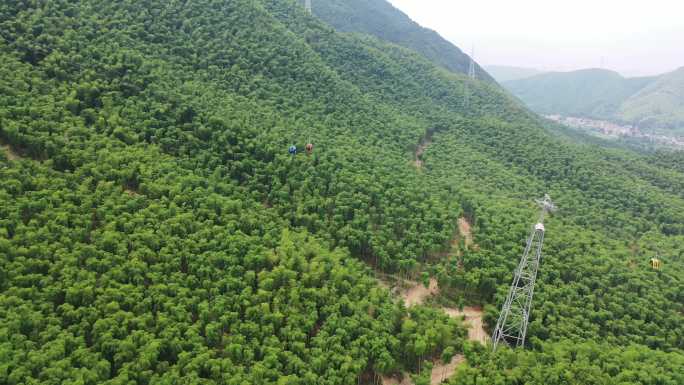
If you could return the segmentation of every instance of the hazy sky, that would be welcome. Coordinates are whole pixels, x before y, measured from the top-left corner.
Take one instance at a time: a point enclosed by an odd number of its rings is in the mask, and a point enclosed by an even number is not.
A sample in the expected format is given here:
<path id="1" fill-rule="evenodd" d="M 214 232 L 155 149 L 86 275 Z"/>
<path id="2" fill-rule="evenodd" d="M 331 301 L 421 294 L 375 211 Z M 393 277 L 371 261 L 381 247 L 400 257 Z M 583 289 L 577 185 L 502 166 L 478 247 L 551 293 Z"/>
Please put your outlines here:
<path id="1" fill-rule="evenodd" d="M 497 64 L 529 67 L 547 70 L 569 70 L 602 66 L 632 76 L 662 73 L 684 66 L 684 0 L 509 0 L 388 0 L 422 26 L 433 29 L 468 53 L 474 48 L 476 61 L 481 64 Z"/>

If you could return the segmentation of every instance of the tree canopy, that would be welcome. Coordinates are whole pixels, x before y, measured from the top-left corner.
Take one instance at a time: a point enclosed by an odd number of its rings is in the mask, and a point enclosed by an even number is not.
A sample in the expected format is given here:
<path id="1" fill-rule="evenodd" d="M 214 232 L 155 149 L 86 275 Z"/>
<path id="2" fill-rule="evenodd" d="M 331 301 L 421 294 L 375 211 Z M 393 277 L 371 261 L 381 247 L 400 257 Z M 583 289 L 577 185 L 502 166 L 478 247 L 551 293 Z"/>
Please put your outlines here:
<path id="1" fill-rule="evenodd" d="M 419 54 L 369 35 L 339 33 L 289 0 L 108 1 L 98 0 L 40 2 L 13 0 L 0 4 L 0 370 L 0 384 L 372 384 L 381 375 L 404 372 L 424 375 L 432 360 L 465 352 L 468 363 L 451 381 L 533 381 L 564 369 L 578 377 L 588 365 L 597 384 L 617 376 L 626 383 L 646 383 L 640 370 L 652 370 L 665 383 L 681 383 L 683 339 L 684 172 L 676 154 L 642 155 L 624 149 L 577 143 L 546 129 L 537 117 L 493 83 L 474 80 L 439 67 Z M 531 320 L 527 349 L 488 354 L 484 347 L 464 342 L 467 327 L 430 304 L 407 308 L 374 280 L 375 271 L 416 279 L 438 278 L 443 302 L 485 306 L 487 327 L 491 328 L 537 211 L 532 200 L 548 191 L 562 210 L 548 221 L 548 234 Z M 472 222 L 476 248 L 453 242 L 458 218 Z M 650 270 L 648 260 L 659 252 L 664 269 Z M 313 142 L 313 153 L 288 154 L 291 144 L 301 149 Z M 510 368 L 540 366 L 532 378 Z M 666 371 L 653 368 L 667 359 Z"/>

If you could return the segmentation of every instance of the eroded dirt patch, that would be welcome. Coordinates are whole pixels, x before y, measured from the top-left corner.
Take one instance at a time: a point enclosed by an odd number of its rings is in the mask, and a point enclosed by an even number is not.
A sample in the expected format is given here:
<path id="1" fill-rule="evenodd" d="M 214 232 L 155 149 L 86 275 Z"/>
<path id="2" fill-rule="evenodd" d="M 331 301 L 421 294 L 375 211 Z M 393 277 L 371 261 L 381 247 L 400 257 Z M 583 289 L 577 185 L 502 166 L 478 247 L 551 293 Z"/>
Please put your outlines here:
<path id="1" fill-rule="evenodd" d="M 124 188 L 124 192 L 128 195 L 132 197 L 140 195 L 139 192 L 133 189 L 129 188 Z"/>
<path id="2" fill-rule="evenodd" d="M 437 385 L 450 378 L 456 371 L 459 366 L 465 361 L 465 357 L 462 355 L 455 355 L 449 363 L 445 364 L 440 361 L 436 361 L 433 363 L 433 367 L 431 375 L 431 385 Z"/>
<path id="3" fill-rule="evenodd" d="M 406 307 L 423 304 L 428 298 L 439 294 L 439 288 L 436 278 L 430 278 L 428 288 L 421 282 L 419 282 L 408 279 L 397 277 L 393 275 L 381 274 L 376 273 L 376 277 L 378 285 L 389 290 L 394 296 L 402 299 Z"/>
<path id="4" fill-rule="evenodd" d="M 465 217 L 458 218 L 458 226 L 459 234 L 463 237 L 465 246 L 469 248 L 473 245 L 473 241 L 472 230 L 471 225 Z"/>
<path id="5" fill-rule="evenodd" d="M 8 160 L 13 161 L 21 159 L 21 156 L 12 150 L 12 148 L 8 145 L 4 144 L 0 144 L 0 151 L 3 151 L 6 155 Z"/>
<path id="6" fill-rule="evenodd" d="M 455 355 L 449 363 L 444 363 L 440 360 L 433 361 L 433 365 L 430 382 L 431 385 L 438 385 L 442 383 L 453 376 L 460 365 L 465 361 L 465 357 L 462 355 Z M 408 374 L 404 374 L 402 379 L 395 377 L 388 377 L 386 376 L 382 377 L 382 385 L 415 385 Z"/>
<path id="7" fill-rule="evenodd" d="M 402 299 L 406 307 L 423 304 L 428 298 L 439 295 L 440 291 L 436 278 L 430 278 L 428 288 L 422 283 L 411 280 L 376 273 L 378 285 L 389 290 L 394 295 Z M 482 308 L 466 307 L 463 312 L 450 308 L 441 308 L 448 316 L 456 318 L 465 318 L 465 322 L 468 326 L 468 339 L 477 340 L 484 344 L 488 337 L 483 328 L 482 317 Z M 453 376 L 458 368 L 465 360 L 464 355 L 455 355 L 449 363 L 444 363 L 439 360 L 434 360 L 430 380 L 430 385 L 437 385 L 442 383 Z M 402 378 L 385 376 L 381 378 L 382 385 L 415 385 L 408 374 L 403 374 Z"/>
<path id="8" fill-rule="evenodd" d="M 406 288 L 399 288 L 398 294 L 403 300 L 407 308 L 408 307 L 423 304 L 426 299 L 439 293 L 439 289 L 437 281 L 435 278 L 431 278 L 428 287 L 421 283 L 410 281 L 405 281 L 405 284 L 410 285 Z"/>
<path id="9" fill-rule="evenodd" d="M 430 278 L 428 287 L 421 283 L 409 280 L 401 280 L 394 284 L 392 284 L 385 279 L 378 279 L 378 284 L 383 287 L 388 289 L 395 295 L 402 299 L 406 307 L 423 304 L 429 298 L 433 296 L 439 295 L 440 291 L 436 278 Z M 442 310 L 451 317 L 460 319 L 463 318 L 468 327 L 468 339 L 472 341 L 477 341 L 485 345 L 489 339 L 489 334 L 484 330 L 483 315 L 483 309 L 480 307 L 464 307 L 462 312 L 454 308 L 443 307 Z"/>
<path id="10" fill-rule="evenodd" d="M 443 308 L 443 311 L 450 316 L 454 318 L 464 318 L 467 325 L 468 323 L 468 339 L 472 341 L 477 341 L 484 344 L 489 340 L 489 336 L 484 329 L 483 316 L 483 310 L 479 307 L 465 307 L 462 311 L 452 308 Z"/>

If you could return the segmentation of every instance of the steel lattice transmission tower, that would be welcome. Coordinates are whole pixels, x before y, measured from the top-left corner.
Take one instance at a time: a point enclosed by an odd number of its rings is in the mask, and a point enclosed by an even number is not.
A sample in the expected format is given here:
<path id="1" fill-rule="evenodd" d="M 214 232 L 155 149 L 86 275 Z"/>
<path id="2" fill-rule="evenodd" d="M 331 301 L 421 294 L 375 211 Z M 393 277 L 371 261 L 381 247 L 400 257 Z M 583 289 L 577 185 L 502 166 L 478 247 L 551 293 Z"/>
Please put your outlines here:
<path id="1" fill-rule="evenodd" d="M 472 48 L 471 51 L 469 66 L 468 72 L 468 76 L 471 80 L 476 78 L 475 68 L 474 53 L 474 48 Z M 467 109 L 469 105 L 470 91 L 468 81 L 465 82 L 464 95 L 464 109 Z"/>
<path id="2" fill-rule="evenodd" d="M 312 14 L 312 0 L 305 0 L 305 10 L 308 12 L 306 13 Z"/>
<path id="3" fill-rule="evenodd" d="M 537 274 L 541 259 L 542 248 L 545 234 L 544 219 L 546 213 L 555 211 L 556 207 L 547 193 L 543 199 L 536 201 L 542 208 L 539 220 L 533 229 L 519 264 L 515 271 L 513 281 L 506 300 L 503 306 L 492 338 L 493 344 L 493 350 L 496 350 L 499 344 L 504 343 L 508 345 L 518 347 L 524 344 Z"/>

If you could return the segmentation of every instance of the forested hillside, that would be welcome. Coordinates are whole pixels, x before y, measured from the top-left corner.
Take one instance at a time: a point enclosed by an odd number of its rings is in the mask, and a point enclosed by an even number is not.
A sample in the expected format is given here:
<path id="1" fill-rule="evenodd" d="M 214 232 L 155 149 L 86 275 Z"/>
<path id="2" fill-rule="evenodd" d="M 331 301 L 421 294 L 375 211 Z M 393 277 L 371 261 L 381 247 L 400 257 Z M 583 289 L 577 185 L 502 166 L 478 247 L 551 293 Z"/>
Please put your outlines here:
<path id="1" fill-rule="evenodd" d="M 372 35 L 382 40 L 394 43 L 419 53 L 437 65 L 455 72 L 467 74 L 469 69 L 470 57 L 434 31 L 420 26 L 406 15 L 385 0 L 315 0 L 312 13 L 342 32 L 355 32 Z M 493 81 L 486 71 L 476 64 L 476 74 L 479 79 Z"/>
<path id="2" fill-rule="evenodd" d="M 566 141 L 547 131 L 533 114 L 491 82 L 472 80 L 434 64 L 420 54 L 369 35 L 340 33 L 316 17 L 308 16 L 297 1 L 277 0 L 111 2 L 102 0 L 31 2 L 16 0 L 0 4 L 0 353 L 0 384 L 373 384 L 383 375 L 412 373 L 416 384 L 427 383 L 431 362 L 457 352 L 467 358 L 450 381 L 454 384 L 496 383 L 595 384 L 682 384 L 684 380 L 684 173 L 676 155 L 645 156 Z M 532 200 L 548 191 L 562 209 L 550 220 L 526 349 L 501 349 L 495 354 L 476 343 L 465 342 L 466 325 L 442 312 L 434 303 L 407 308 L 375 280 L 376 272 L 416 279 L 437 278 L 442 295 L 434 301 L 485 306 L 487 326 L 491 328 L 537 212 Z M 472 221 L 476 248 L 453 243 L 460 216 Z M 651 270 L 647 261 L 658 252 L 664 264 L 660 271 Z M 414 163 L 418 145 L 429 142 L 424 151 Z"/>
<path id="3" fill-rule="evenodd" d="M 631 124 L 646 130 L 663 129 L 674 129 L 681 133 L 684 126 L 684 67 L 674 72 L 652 77 L 626 78 L 612 71 L 595 69 L 569 72 L 554 72 L 502 82 L 503 85 L 535 111 L 541 114 L 551 114 L 609 120 Z"/>
<path id="4" fill-rule="evenodd" d="M 601 119 L 609 119 L 616 116 L 621 104 L 631 96 L 647 85 L 653 78 L 640 78 L 626 79 L 616 72 L 600 69 L 589 69 L 570 72 L 551 72 L 521 79 L 501 83 L 535 111 L 542 114 L 559 114 L 569 116 L 577 116 Z"/>
<path id="5" fill-rule="evenodd" d="M 623 120 L 633 122 L 641 126 L 663 127 L 664 128 L 677 129 L 680 133 L 684 133 L 684 66 L 675 71 L 661 76 L 625 101 L 620 108 L 619 115 Z"/>

